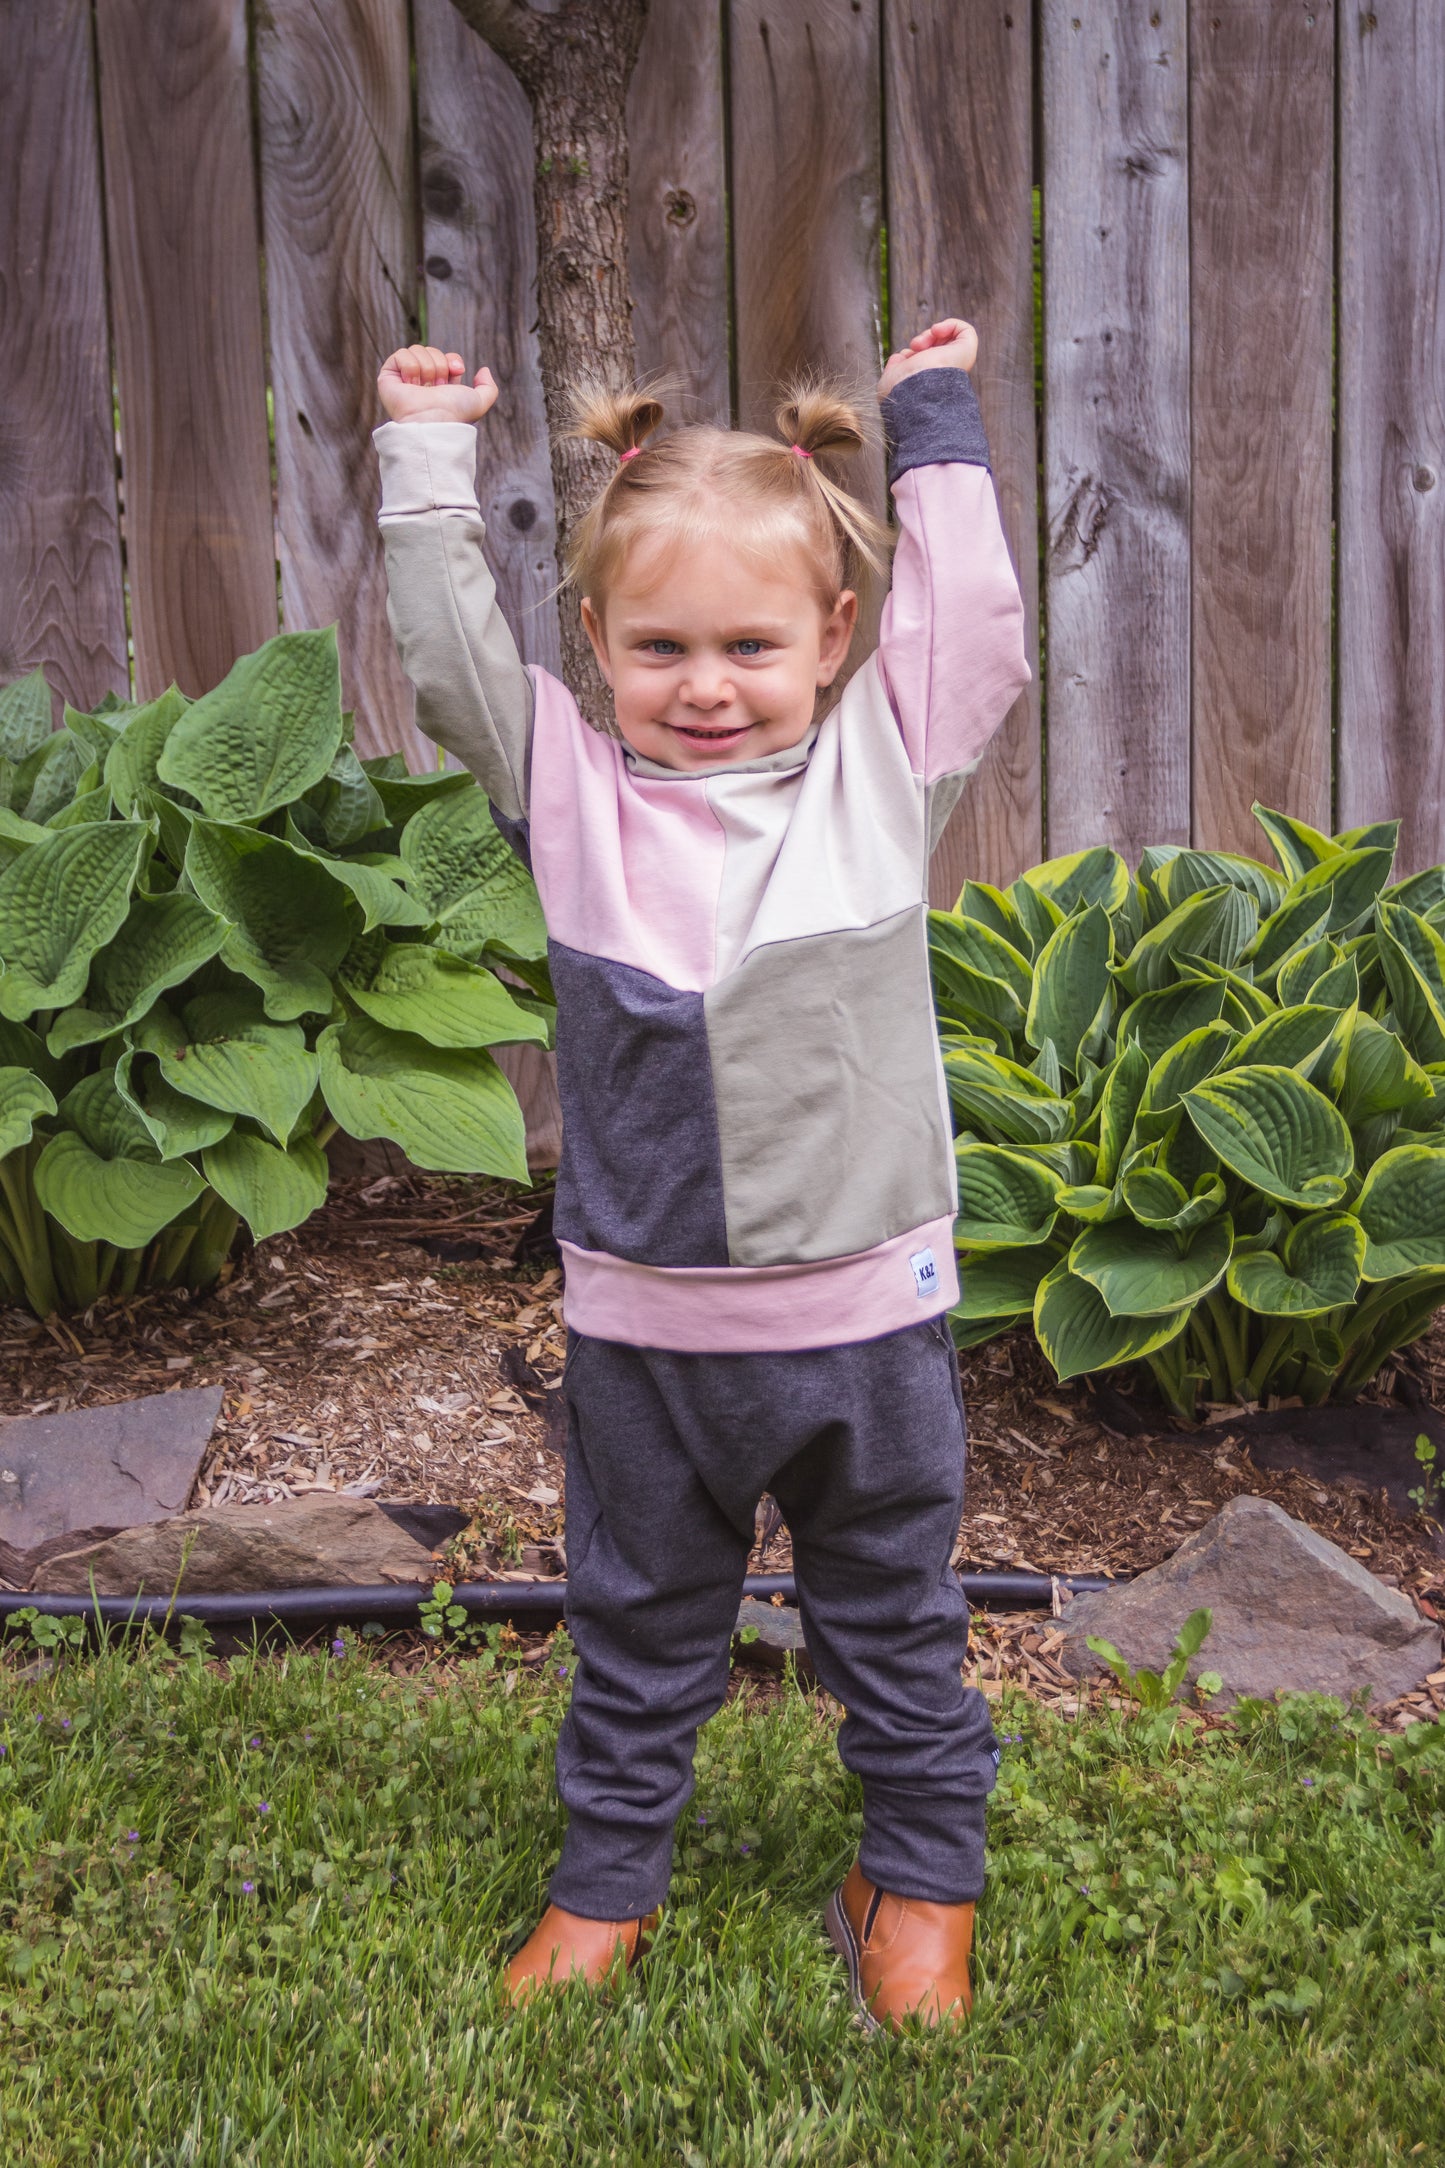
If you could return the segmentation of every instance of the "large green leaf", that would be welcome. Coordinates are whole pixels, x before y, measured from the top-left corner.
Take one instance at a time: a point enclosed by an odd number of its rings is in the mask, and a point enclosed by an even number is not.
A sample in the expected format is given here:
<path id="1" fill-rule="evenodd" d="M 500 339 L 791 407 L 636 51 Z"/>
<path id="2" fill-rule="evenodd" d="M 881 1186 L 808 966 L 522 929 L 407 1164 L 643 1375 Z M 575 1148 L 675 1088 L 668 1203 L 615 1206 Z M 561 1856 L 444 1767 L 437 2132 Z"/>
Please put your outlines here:
<path id="1" fill-rule="evenodd" d="M 1099 904 L 1109 913 L 1123 906 L 1131 885 L 1127 867 L 1117 853 L 1105 846 L 1096 846 L 1036 865 L 1022 875 L 1023 884 L 1053 904 L 1058 912 L 1067 917 L 1079 905 Z"/>
<path id="2" fill-rule="evenodd" d="M 33 1183 L 42 1207 L 79 1241 L 105 1241 L 125 1250 L 143 1247 L 201 1194 L 206 1185 L 188 1160 L 153 1165 L 131 1158 L 107 1159 L 95 1153 L 75 1131 L 63 1131 L 48 1142 L 36 1163 Z"/>
<path id="3" fill-rule="evenodd" d="M 0 1015 L 21 1021 L 36 1009 L 62 1007 L 76 999 L 85 985 L 92 956 L 113 937 L 124 920 L 148 832 L 140 823 L 110 822 L 54 832 L 0 870 L 0 955 L 5 967 L 0 983 Z"/>
<path id="4" fill-rule="evenodd" d="M 1159 869 L 1155 881 L 1168 908 L 1176 908 L 1194 894 L 1224 884 L 1239 888 L 1253 898 L 1261 915 L 1276 909 L 1286 885 L 1278 874 L 1260 862 L 1231 854 L 1182 848 L 1173 854 Z"/>
<path id="5" fill-rule="evenodd" d="M 0 687 L 0 757 L 17 766 L 42 747 L 52 733 L 52 699 L 43 671 L 39 667 L 27 676 Z"/>
<path id="6" fill-rule="evenodd" d="M 1301 875 L 1286 895 L 1292 897 L 1328 892 L 1332 905 L 1325 931 L 1334 937 L 1344 934 L 1371 909 L 1389 879 L 1394 853 L 1386 848 L 1342 851 Z"/>
<path id="7" fill-rule="evenodd" d="M 1022 956 L 1028 957 L 1033 951 L 1032 939 L 1012 900 L 999 889 L 991 884 L 969 880 L 965 882 L 957 903 L 955 915 L 986 927 L 1003 939 Z"/>
<path id="8" fill-rule="evenodd" d="M 490 971 L 419 943 L 381 942 L 352 955 L 367 965 L 364 974 L 343 972 L 341 983 L 361 1010 L 392 1030 L 412 1032 L 434 1046 L 464 1048 L 528 1041 L 545 1045 L 550 1034 L 545 1020 L 519 1003 Z"/>
<path id="9" fill-rule="evenodd" d="M 279 635 L 237 661 L 221 684 L 195 701 L 173 727 L 156 764 L 160 782 L 192 796 L 211 820 L 244 822 L 261 818 L 299 796 L 328 774 L 342 740 L 341 692 L 335 628 Z"/>
<path id="10" fill-rule="evenodd" d="M 198 820 L 193 823 L 184 870 L 202 901 L 232 925 L 221 952 L 224 962 L 260 987 L 268 1016 L 283 1022 L 311 1012 L 329 1013 L 333 1004 L 332 977 L 351 943 L 351 924 L 346 896 L 320 862 L 249 828 Z"/>
<path id="11" fill-rule="evenodd" d="M 1173 1127 L 1183 1094 L 1217 1070 L 1240 1037 L 1234 1026 L 1218 1021 L 1188 1032 L 1148 1067 L 1147 1084 L 1138 1108 L 1137 1131 L 1140 1141 L 1157 1141 Z"/>
<path id="12" fill-rule="evenodd" d="M 408 773 L 399 755 L 364 760 L 361 765 L 381 797 L 391 823 L 398 827 L 406 825 L 424 809 L 447 797 L 469 794 L 475 787 L 473 779 L 464 769 L 437 770 L 415 775 Z"/>
<path id="13" fill-rule="evenodd" d="M 1193 1305 L 1224 1277 L 1232 1249 L 1233 1229 L 1227 1216 L 1209 1219 L 1184 1240 L 1163 1228 L 1140 1225 L 1131 1218 L 1120 1218 L 1087 1228 L 1073 1243 L 1068 1260 L 1070 1271 L 1096 1288 L 1112 1317 L 1146 1318 Z"/>
<path id="14" fill-rule="evenodd" d="M 438 924 L 449 951 L 473 956 L 488 943 L 504 943 L 522 956 L 539 957 L 546 952 L 546 930 L 533 881 L 494 826 L 483 793 L 474 786 L 433 799 L 407 823 L 401 838 L 401 854 L 409 870 L 408 888 Z M 385 795 L 392 786 L 379 785 Z"/>
<path id="15" fill-rule="evenodd" d="M 1359 1221 L 1348 1214 L 1320 1212 L 1304 1217 L 1286 1234 L 1280 1255 L 1264 1248 L 1233 1258 L 1227 1276 L 1228 1293 L 1247 1308 L 1264 1316 L 1313 1317 L 1354 1301 L 1362 1271 L 1367 1241 Z"/>
<path id="16" fill-rule="evenodd" d="M 176 1091 L 220 1110 L 254 1119 L 284 1146 L 317 1088 L 320 1075 L 316 1056 L 307 1050 L 302 1029 L 268 1022 L 251 1001 L 231 993 L 197 995 L 176 1015 L 160 1002 L 131 1034 L 136 1047 L 158 1057 L 162 1076 Z"/>
<path id="17" fill-rule="evenodd" d="M 119 1090 L 115 1068 L 103 1067 L 82 1080 L 62 1099 L 58 1113 L 64 1125 L 76 1132 L 95 1153 L 108 1160 L 127 1159 L 154 1164 L 160 1156 L 150 1132 L 129 1098 Z"/>
<path id="18" fill-rule="evenodd" d="M 1382 904 L 1378 911 L 1379 959 L 1388 987 L 1398 1027 L 1412 1053 L 1423 1062 L 1445 1061 L 1445 938 L 1425 919 L 1401 904 Z"/>
<path id="19" fill-rule="evenodd" d="M 940 959 L 953 959 L 975 972 L 1004 982 L 1021 1008 L 1029 1002 L 1033 973 L 1024 953 L 1011 941 L 977 920 L 935 910 L 928 913 L 928 934 L 931 956 L 936 965 Z"/>
<path id="20" fill-rule="evenodd" d="M 983 1319 L 1004 1320 L 1031 1313 L 1040 1281 L 1059 1260 L 1058 1245 L 1041 1245 L 1036 1247 L 1010 1249 L 960 1260 L 961 1301 L 956 1314 L 970 1321 Z"/>
<path id="21" fill-rule="evenodd" d="M 1061 1381 L 1074 1376 L 1110 1368 L 1157 1351 L 1184 1329 L 1188 1315 L 1187 1308 L 1148 1317 L 1121 1318 L 1111 1315 L 1100 1293 L 1087 1281 L 1079 1277 L 1064 1262 L 1055 1267 L 1040 1284 L 1033 1308 L 1036 1337 Z"/>
<path id="22" fill-rule="evenodd" d="M 418 1166 L 439 1171 L 487 1173 L 525 1182 L 527 1175 L 523 1118 L 510 1084 L 486 1052 L 434 1048 L 412 1035 L 391 1031 L 369 1018 L 356 1018 L 323 1032 L 318 1043 L 323 1091 L 332 1115 L 354 1138 L 385 1137 L 397 1143 Z"/>
<path id="23" fill-rule="evenodd" d="M 1216 1215 L 1223 1207 L 1226 1193 L 1223 1181 L 1216 1175 L 1204 1175 L 1191 1192 L 1161 1166 L 1134 1165 L 1123 1177 L 1121 1185 L 1122 1201 L 1133 1218 L 1146 1228 L 1166 1230 L 1184 1236 Z"/>
<path id="24" fill-rule="evenodd" d="M 1223 1017 L 1229 989 L 1223 981 L 1215 978 L 1197 978 L 1138 997 L 1118 1020 L 1117 1036 L 1120 1047 L 1137 1039 L 1152 1067 L 1182 1038 Z"/>
<path id="25" fill-rule="evenodd" d="M 1258 982 L 1272 977 L 1288 959 L 1322 939 L 1330 917 L 1332 905 L 1330 895 L 1312 891 L 1281 902 L 1279 908 L 1262 922 L 1255 936 L 1242 952 L 1237 962 L 1252 969 Z"/>
<path id="26" fill-rule="evenodd" d="M 6 1066 L 0 1068 L 0 1160 L 30 1142 L 36 1121 L 57 1113 L 56 1101 L 43 1081 L 27 1069 Z"/>
<path id="27" fill-rule="evenodd" d="M 363 859 L 342 859 L 311 847 L 289 816 L 285 841 L 301 856 L 312 860 L 349 892 L 363 911 L 363 930 L 368 933 L 380 925 L 421 927 L 429 922 L 429 912 L 406 892 L 395 876 L 405 870 L 401 860 L 391 858 L 386 869 Z"/>
<path id="28" fill-rule="evenodd" d="M 1020 1065 L 977 1047 L 949 1047 L 942 1058 L 950 1104 L 961 1125 L 983 1129 L 998 1143 L 1050 1143 L 1066 1139 L 1072 1124 L 1072 1111 L 1067 1101 L 1052 1094 L 1045 1083 Z"/>
<path id="29" fill-rule="evenodd" d="M 1187 1092 L 1182 1100 L 1201 1139 L 1233 1171 L 1277 1201 L 1304 1207 L 1327 1206 L 1341 1199 L 1355 1158 L 1347 1124 L 1330 1100 L 1291 1069 L 1260 1064 L 1216 1075 Z"/>
<path id="30" fill-rule="evenodd" d="M 1112 996 L 1110 970 L 1113 950 L 1113 932 L 1107 912 L 1098 904 L 1090 904 L 1067 919 L 1054 933 L 1036 961 L 1025 1029 L 1029 1042 L 1037 1048 L 1050 1039 L 1065 1069 L 1076 1073 L 1081 1052 L 1096 1052 L 1109 1018 Z"/>
<path id="31" fill-rule="evenodd" d="M 170 734 L 190 704 L 174 684 L 157 698 L 134 711 L 107 755 L 103 777 L 119 812 L 127 819 L 147 809 L 144 802 L 157 782 L 157 765 Z"/>
<path id="32" fill-rule="evenodd" d="M 378 791 L 362 767 L 351 745 L 341 744 L 325 777 L 306 795 L 319 820 L 323 841 L 329 850 L 340 851 L 360 843 L 367 835 L 389 826 L 389 815 Z"/>
<path id="33" fill-rule="evenodd" d="M 1264 830 L 1288 878 L 1293 881 L 1338 853 L 1339 847 L 1334 840 L 1303 822 L 1270 810 L 1256 802 L 1252 808 L 1255 819 Z"/>
<path id="34" fill-rule="evenodd" d="M 1370 1281 L 1382 1281 L 1410 1272 L 1445 1267 L 1445 1149 L 1415 1142 L 1385 1153 L 1371 1168 L 1354 1209 L 1366 1236 L 1363 1276 Z"/>
<path id="35" fill-rule="evenodd" d="M 229 927 L 193 894 L 173 892 L 153 897 L 137 894 L 117 936 L 93 959 L 84 1004 L 62 1012 L 49 1034 L 49 1047 L 57 1056 L 112 1035 L 144 1015 L 161 993 L 181 983 L 219 952 Z"/>
<path id="36" fill-rule="evenodd" d="M 53 734 L 27 765 L 30 786 L 22 804 L 26 818 L 33 823 L 48 824 L 54 816 L 70 805 L 82 789 L 94 788 L 100 778 L 85 749 L 66 729 Z"/>
<path id="37" fill-rule="evenodd" d="M 1059 1179 L 1043 1165 L 989 1144 L 959 1144 L 956 1149 L 961 1207 L 956 1225 L 956 1241 L 963 1246 L 988 1250 L 1027 1247 L 1043 1242 L 1052 1232 L 1057 1215 Z"/>
<path id="38" fill-rule="evenodd" d="M 1314 986 L 1328 976 L 1338 959 L 1338 952 L 1327 938 L 1322 938 L 1298 949 L 1282 964 L 1276 976 L 1276 992 L 1279 1003 L 1287 1008 L 1309 1004 Z"/>
<path id="39" fill-rule="evenodd" d="M 1096 1179 L 1102 1186 L 1114 1182 L 1133 1132 L 1136 1119 L 1150 1075 L 1149 1061 L 1140 1045 L 1132 1041 L 1119 1053 L 1110 1069 L 1099 1103 L 1098 1156 L 1096 1166 Z"/>
<path id="40" fill-rule="evenodd" d="M 1434 1097 L 1430 1076 L 1412 1058 L 1396 1034 L 1363 1013 L 1357 1017 L 1350 1041 L 1340 1102 L 1341 1112 L 1352 1128 L 1386 1114 L 1397 1113 L 1414 1105 L 1431 1105 Z"/>
<path id="41" fill-rule="evenodd" d="M 235 1114 L 215 1108 L 175 1089 L 161 1072 L 158 1062 L 128 1045 L 116 1063 L 115 1079 L 118 1092 L 144 1124 L 161 1158 L 168 1161 L 189 1155 L 221 1140 L 234 1126 Z"/>
<path id="42" fill-rule="evenodd" d="M 201 1163 L 206 1177 L 219 1196 L 245 1219 L 256 1242 L 302 1224 L 326 1199 L 329 1171 L 325 1153 L 311 1136 L 298 1137 L 287 1150 L 235 1128 L 224 1140 L 204 1152 Z"/>
<path id="43" fill-rule="evenodd" d="M 1186 974 L 1179 959 L 1188 955 L 1232 967 L 1257 928 L 1258 908 L 1253 896 L 1230 884 L 1192 894 L 1139 940 L 1120 969 L 1120 978 L 1132 995 L 1148 993 L 1170 985 Z"/>

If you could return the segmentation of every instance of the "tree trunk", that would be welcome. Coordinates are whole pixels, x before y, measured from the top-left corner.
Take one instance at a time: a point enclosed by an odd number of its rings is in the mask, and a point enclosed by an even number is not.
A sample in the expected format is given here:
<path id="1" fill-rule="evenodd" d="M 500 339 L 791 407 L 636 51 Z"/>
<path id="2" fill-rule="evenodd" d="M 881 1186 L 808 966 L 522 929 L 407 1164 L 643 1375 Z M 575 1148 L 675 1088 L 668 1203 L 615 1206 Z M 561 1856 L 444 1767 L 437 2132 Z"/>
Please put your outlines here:
<path id="1" fill-rule="evenodd" d="M 648 0 L 565 0 L 545 14 L 521 0 L 453 0 L 461 16 L 510 66 L 529 98 L 533 110 L 540 355 L 561 556 L 583 513 L 613 471 L 612 452 L 571 437 L 568 386 L 581 378 L 628 384 L 636 370 L 627 257 L 628 187 L 627 90 L 643 28 Z M 612 704 L 580 622 L 578 598 L 568 591 L 562 601 L 561 644 L 563 672 L 585 716 L 610 728 Z"/>

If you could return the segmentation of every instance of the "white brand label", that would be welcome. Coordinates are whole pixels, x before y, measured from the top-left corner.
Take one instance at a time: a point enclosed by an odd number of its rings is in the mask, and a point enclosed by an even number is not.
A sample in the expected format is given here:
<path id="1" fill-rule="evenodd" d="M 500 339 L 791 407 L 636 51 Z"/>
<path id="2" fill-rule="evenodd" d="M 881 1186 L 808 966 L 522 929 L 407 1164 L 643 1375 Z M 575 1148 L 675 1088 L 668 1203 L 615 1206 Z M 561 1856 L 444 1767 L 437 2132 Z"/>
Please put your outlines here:
<path id="1" fill-rule="evenodd" d="M 918 1298 L 923 1299 L 936 1295 L 939 1285 L 937 1266 L 931 1249 L 925 1249 L 910 1256 L 909 1263 L 914 1277 Z"/>

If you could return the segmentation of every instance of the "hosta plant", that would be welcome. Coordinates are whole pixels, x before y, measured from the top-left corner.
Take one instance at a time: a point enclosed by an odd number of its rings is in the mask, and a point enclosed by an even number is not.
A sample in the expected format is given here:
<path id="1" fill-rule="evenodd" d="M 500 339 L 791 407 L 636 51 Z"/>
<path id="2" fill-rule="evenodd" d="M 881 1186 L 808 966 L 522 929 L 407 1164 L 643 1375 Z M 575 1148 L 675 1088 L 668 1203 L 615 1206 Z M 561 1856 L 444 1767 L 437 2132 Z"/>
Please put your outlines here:
<path id="1" fill-rule="evenodd" d="M 284 634 L 238 662 L 220 686 L 192 703 L 174 689 L 143 705 L 108 702 L 53 729 L 51 694 L 40 672 L 0 690 L 0 1293 L 41 1313 L 154 1284 L 213 1282 L 243 1220 L 259 1240 L 302 1222 L 325 1197 L 330 1135 L 393 1139 L 420 1167 L 526 1178 L 523 1125 L 514 1092 L 486 1049 L 503 1042 L 549 1041 L 551 1010 L 541 915 L 533 885 L 494 829 L 483 793 L 465 773 L 408 774 L 399 755 L 359 761 L 342 708 L 335 631 Z"/>
<path id="2" fill-rule="evenodd" d="M 1035 867 L 1006 890 L 969 882 L 953 912 L 930 914 L 931 957 L 960 1179 L 958 1234 L 963 1294 L 952 1325 L 966 1347 L 1027 1319 L 1061 1379 L 1144 1361 L 1172 1409 L 1192 1415 L 1198 1402 L 1351 1393 L 1424 1328 L 1445 1295 L 1445 866 L 1391 884 L 1397 823 L 1332 836 L 1256 807 L 1277 863 L 1171 846 L 1146 850 L 1135 878 L 1111 849 L 1093 849 Z"/>

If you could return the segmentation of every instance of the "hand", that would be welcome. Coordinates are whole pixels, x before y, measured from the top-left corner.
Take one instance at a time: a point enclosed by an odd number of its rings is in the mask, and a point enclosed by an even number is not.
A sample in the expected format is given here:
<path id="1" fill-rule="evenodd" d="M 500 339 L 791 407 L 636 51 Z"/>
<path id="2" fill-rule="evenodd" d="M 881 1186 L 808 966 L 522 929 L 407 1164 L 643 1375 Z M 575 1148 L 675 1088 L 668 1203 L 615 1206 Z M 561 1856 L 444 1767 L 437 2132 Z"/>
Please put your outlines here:
<path id="1" fill-rule="evenodd" d="M 927 368 L 951 367 L 970 371 L 977 360 L 978 340 L 974 328 L 961 319 L 951 318 L 935 323 L 912 339 L 908 347 L 890 356 L 878 385 L 877 396 L 881 402 L 907 377 Z"/>
<path id="2" fill-rule="evenodd" d="M 464 381 L 465 367 L 461 355 L 419 344 L 395 351 L 385 362 L 377 379 L 380 401 L 390 421 L 435 421 L 477 423 L 495 403 L 500 393 L 488 367 L 479 368 L 470 385 Z"/>

